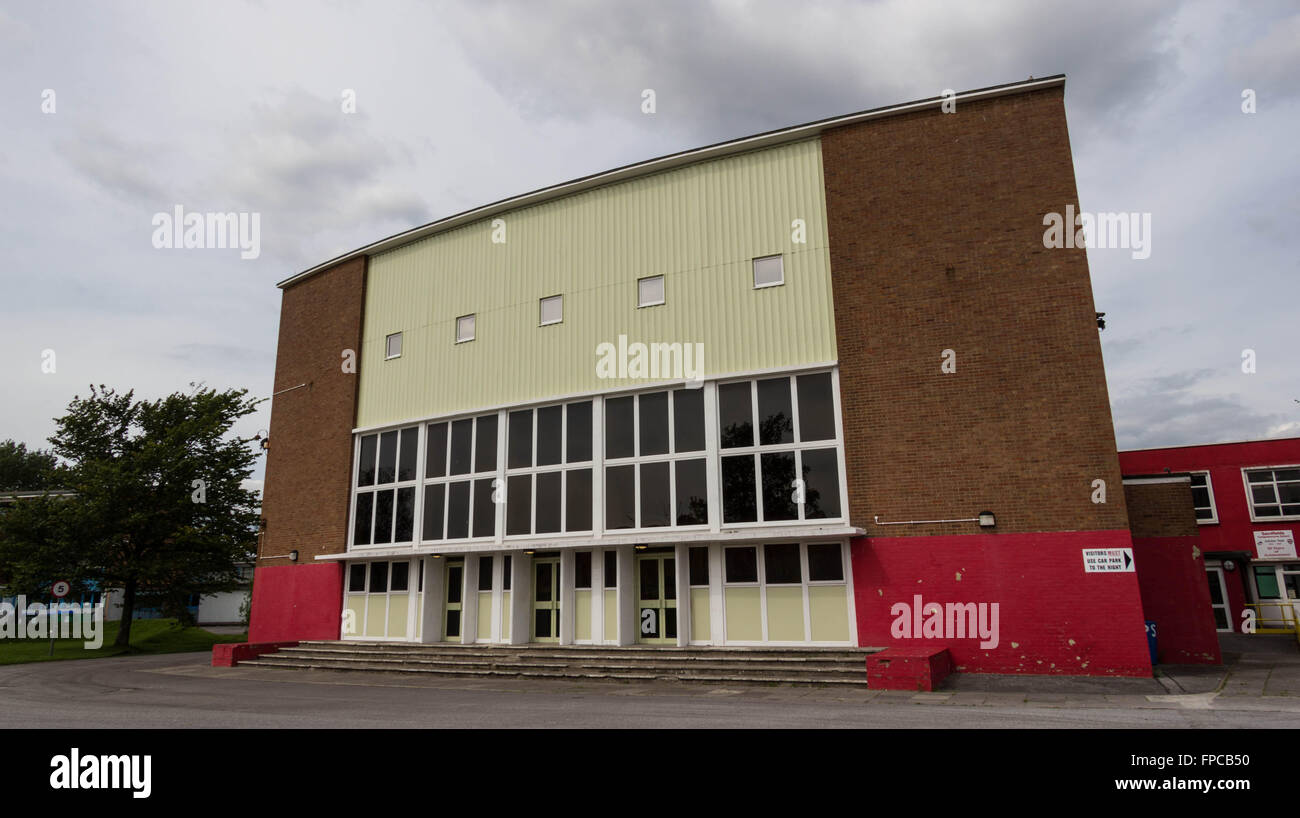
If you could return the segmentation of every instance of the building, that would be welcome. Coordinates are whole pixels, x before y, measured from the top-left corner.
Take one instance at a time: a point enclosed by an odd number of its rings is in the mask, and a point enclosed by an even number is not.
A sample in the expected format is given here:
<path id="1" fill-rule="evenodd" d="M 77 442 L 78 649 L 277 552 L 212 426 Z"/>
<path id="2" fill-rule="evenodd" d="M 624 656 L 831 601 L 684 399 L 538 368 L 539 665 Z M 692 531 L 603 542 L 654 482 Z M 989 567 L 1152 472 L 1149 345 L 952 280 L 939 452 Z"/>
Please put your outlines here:
<path id="1" fill-rule="evenodd" d="M 1295 630 L 1297 602 L 1300 598 L 1300 562 L 1294 545 L 1300 529 L 1300 438 L 1276 439 L 1121 451 L 1120 462 L 1125 473 L 1160 475 L 1183 473 L 1191 491 L 1196 525 L 1195 538 L 1206 588 L 1196 589 L 1189 585 L 1162 588 L 1167 621 L 1175 623 L 1201 617 L 1208 605 L 1216 632 L 1241 632 L 1248 621 L 1259 632 Z"/>
<path id="2" fill-rule="evenodd" d="M 1093 559 L 1134 547 L 1110 411 L 1085 249 L 1046 247 L 1046 215 L 1079 209 L 1064 106 L 1064 77 L 1056 76 L 852 114 L 654 159 L 497 202 L 384 239 L 284 279 L 263 513 L 266 524 L 255 575 L 250 642 L 314 639 L 744 646 L 944 645 L 959 670 L 1149 676 L 1140 586 L 1130 561 Z"/>

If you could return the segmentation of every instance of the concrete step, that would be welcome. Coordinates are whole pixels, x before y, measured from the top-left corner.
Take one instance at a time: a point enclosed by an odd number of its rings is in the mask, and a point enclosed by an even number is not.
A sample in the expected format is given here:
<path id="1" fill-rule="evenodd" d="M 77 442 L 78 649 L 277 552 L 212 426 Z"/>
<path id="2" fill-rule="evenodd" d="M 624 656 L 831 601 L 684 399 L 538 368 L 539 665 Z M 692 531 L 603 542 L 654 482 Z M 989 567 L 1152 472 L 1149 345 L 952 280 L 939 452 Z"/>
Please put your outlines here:
<path id="1" fill-rule="evenodd" d="M 675 660 L 694 660 L 750 662 L 849 662 L 861 665 L 869 655 L 879 652 L 879 648 L 844 649 L 790 648 L 685 648 L 665 647 L 565 646 L 454 645 L 347 641 L 343 642 L 305 641 L 296 648 L 281 648 L 287 651 L 379 652 L 390 654 L 502 657 L 511 656 L 522 660 L 538 657 L 573 659 L 616 655 L 627 661 L 660 660 L 668 656 Z"/>

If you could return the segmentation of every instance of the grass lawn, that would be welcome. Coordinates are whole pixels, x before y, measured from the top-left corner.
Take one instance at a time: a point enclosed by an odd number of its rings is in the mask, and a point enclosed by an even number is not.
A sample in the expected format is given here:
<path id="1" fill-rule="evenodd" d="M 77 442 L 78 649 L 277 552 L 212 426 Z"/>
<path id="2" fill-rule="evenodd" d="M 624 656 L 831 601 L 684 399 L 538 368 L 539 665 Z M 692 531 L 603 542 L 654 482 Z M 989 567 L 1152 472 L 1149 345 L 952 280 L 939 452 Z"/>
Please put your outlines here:
<path id="1" fill-rule="evenodd" d="M 50 640 L 0 639 L 0 665 L 70 659 L 102 658 L 122 655 L 153 654 L 210 651 L 214 644 L 247 641 L 247 634 L 213 634 L 199 627 L 181 627 L 175 619 L 143 619 L 134 621 L 131 631 L 131 640 L 129 650 L 113 646 L 119 627 L 119 622 L 105 622 L 102 646 L 96 650 L 87 650 L 84 646 L 85 639 L 55 639 L 53 655 L 49 655 Z"/>

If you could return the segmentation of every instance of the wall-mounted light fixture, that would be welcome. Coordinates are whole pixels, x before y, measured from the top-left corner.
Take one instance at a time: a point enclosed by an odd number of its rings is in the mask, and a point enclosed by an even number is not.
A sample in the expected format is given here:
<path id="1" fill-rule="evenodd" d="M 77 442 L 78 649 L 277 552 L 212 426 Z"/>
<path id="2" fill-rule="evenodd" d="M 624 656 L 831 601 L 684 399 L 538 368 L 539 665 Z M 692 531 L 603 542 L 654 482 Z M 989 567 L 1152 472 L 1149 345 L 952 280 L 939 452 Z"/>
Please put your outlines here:
<path id="1" fill-rule="evenodd" d="M 533 555 L 536 551 L 529 549 L 523 551 L 524 555 Z"/>
<path id="2" fill-rule="evenodd" d="M 1237 567 L 1235 561 L 1228 559 L 1230 560 L 1224 560 L 1223 565 L 1224 570 L 1230 572 L 1235 571 Z"/>
<path id="3" fill-rule="evenodd" d="M 981 511 L 978 516 L 978 522 L 981 527 L 994 527 L 996 524 L 994 513 L 990 511 Z"/>
<path id="4" fill-rule="evenodd" d="M 640 551 L 646 550 L 649 547 L 645 544 L 636 544 L 634 547 L 635 550 Z"/>
<path id="5" fill-rule="evenodd" d="M 289 558 L 291 562 L 297 562 L 299 557 L 299 550 L 291 550 L 289 554 Z"/>

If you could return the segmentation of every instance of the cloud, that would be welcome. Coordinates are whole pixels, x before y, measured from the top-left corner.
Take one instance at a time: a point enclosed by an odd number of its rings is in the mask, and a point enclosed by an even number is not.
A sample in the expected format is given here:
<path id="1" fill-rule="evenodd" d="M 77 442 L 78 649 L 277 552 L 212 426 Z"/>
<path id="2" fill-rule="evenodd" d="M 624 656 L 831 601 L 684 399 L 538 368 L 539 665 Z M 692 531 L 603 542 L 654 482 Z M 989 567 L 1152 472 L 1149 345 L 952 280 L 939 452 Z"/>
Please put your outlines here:
<path id="1" fill-rule="evenodd" d="M 1146 448 L 1193 443 L 1208 443 L 1255 439 L 1278 436 L 1296 424 L 1286 422 L 1286 416 L 1279 412 L 1270 413 L 1254 410 L 1235 393 L 1198 394 L 1195 389 L 1215 373 L 1209 369 L 1198 369 L 1171 373 L 1135 382 L 1124 396 L 1113 400 L 1112 412 L 1115 419 L 1117 442 L 1120 449 Z"/>
<path id="2" fill-rule="evenodd" d="M 100 126 L 91 125 L 58 143 L 58 152 L 87 182 L 112 198 L 131 204 L 169 201 L 174 195 L 158 176 L 160 154 L 166 150 L 158 144 L 131 140 Z"/>

